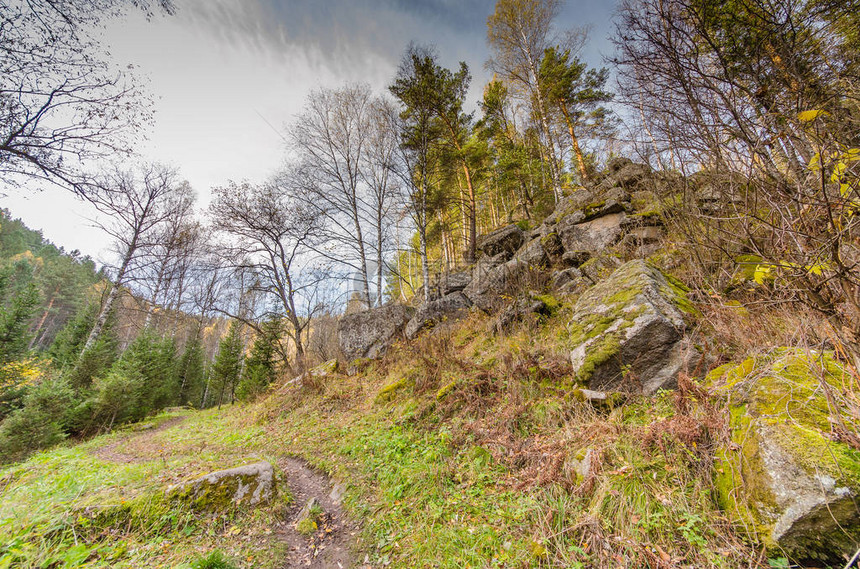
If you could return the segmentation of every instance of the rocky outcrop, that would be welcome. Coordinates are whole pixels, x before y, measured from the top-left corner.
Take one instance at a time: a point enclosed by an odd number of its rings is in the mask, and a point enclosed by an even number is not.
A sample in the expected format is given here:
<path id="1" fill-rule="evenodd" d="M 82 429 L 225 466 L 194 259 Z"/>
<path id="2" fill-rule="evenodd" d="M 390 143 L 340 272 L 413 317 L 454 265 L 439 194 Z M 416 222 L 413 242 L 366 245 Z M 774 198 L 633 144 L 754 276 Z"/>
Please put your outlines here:
<path id="1" fill-rule="evenodd" d="M 497 303 L 500 295 L 505 292 L 508 287 L 525 276 L 531 267 L 527 262 L 515 258 L 490 269 L 485 272 L 476 270 L 473 274 L 473 281 L 462 291 L 471 303 L 485 311 L 491 311 Z"/>
<path id="2" fill-rule="evenodd" d="M 671 280 L 657 269 L 640 260 L 634 260 L 623 265 L 610 276 L 582 294 L 576 305 L 570 326 L 573 349 L 570 358 L 576 377 L 592 390 L 639 392 L 653 395 L 658 389 L 675 387 L 678 373 L 685 367 L 691 355 L 682 342 L 685 325 L 684 312 L 693 310 L 681 285 Z"/>
<path id="3" fill-rule="evenodd" d="M 622 238 L 623 228 L 626 217 L 626 213 L 621 212 L 604 215 L 588 221 L 573 224 L 571 218 L 565 218 L 560 222 L 557 230 L 559 237 L 566 252 L 572 252 L 576 253 L 601 251 L 617 243 Z"/>
<path id="4" fill-rule="evenodd" d="M 718 451 L 717 488 L 721 504 L 741 529 L 745 529 L 780 556 L 787 554 L 794 560 L 813 559 L 842 562 L 860 547 L 860 514 L 856 506 L 860 493 L 860 450 L 843 442 L 839 428 L 854 421 L 847 406 L 829 403 L 841 390 L 850 374 L 827 353 L 783 349 L 771 354 L 724 366 L 709 374 L 708 379 L 729 401 L 731 442 Z"/>
<path id="5" fill-rule="evenodd" d="M 201 510 L 218 511 L 237 506 L 252 506 L 267 503 L 277 495 L 276 477 L 274 468 L 270 463 L 263 461 L 233 468 L 209 473 L 197 479 L 169 488 L 167 494 L 169 499 L 188 503 L 193 508 Z"/>
<path id="6" fill-rule="evenodd" d="M 472 304 L 462 292 L 454 292 L 442 298 L 422 304 L 407 324 L 405 328 L 405 334 L 408 339 L 414 338 L 421 331 L 444 321 L 458 318 L 467 314 Z"/>
<path id="7" fill-rule="evenodd" d="M 397 304 L 391 304 L 379 307 L 342 317 L 338 324 L 338 340 L 341 351 L 347 360 L 352 360 L 358 358 L 374 358 L 379 356 L 389 345 L 395 341 L 415 312 L 413 308 Z"/>
<path id="8" fill-rule="evenodd" d="M 502 253 L 506 254 L 509 259 L 520 247 L 524 240 L 523 232 L 517 225 L 512 224 L 496 230 L 486 235 L 479 237 L 477 245 L 478 249 L 486 255 L 492 257 Z"/>

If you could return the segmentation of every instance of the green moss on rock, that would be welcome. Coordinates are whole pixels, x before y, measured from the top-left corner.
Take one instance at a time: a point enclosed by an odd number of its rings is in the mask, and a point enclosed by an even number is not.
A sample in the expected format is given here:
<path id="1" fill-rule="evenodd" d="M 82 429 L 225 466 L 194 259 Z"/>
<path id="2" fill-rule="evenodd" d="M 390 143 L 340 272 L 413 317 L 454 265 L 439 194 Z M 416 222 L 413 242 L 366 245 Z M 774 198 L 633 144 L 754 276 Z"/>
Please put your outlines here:
<path id="1" fill-rule="evenodd" d="M 860 494 L 860 451 L 840 441 L 834 431 L 840 425 L 852 425 L 856 420 L 845 405 L 835 404 L 849 374 L 828 352 L 807 352 L 791 349 L 782 349 L 767 355 L 749 358 L 738 364 L 721 366 L 708 374 L 708 381 L 727 397 L 730 411 L 731 444 L 719 449 L 715 486 L 720 503 L 754 541 L 760 542 L 769 548 L 785 550 L 795 558 L 827 558 L 836 551 L 853 551 L 860 538 L 860 519 L 855 508 L 843 507 Z M 836 519 L 839 511 L 845 514 L 844 519 Z"/>

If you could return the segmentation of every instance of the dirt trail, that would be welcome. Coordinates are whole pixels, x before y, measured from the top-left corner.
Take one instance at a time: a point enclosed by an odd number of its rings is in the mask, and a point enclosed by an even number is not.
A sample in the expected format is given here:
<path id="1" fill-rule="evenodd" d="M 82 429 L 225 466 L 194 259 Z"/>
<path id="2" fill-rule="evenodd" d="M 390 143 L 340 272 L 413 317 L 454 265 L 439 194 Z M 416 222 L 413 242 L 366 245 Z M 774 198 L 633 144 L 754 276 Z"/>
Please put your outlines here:
<path id="1" fill-rule="evenodd" d="M 282 569 L 304 568 L 321 569 L 361 569 L 361 565 L 354 559 L 351 547 L 358 532 L 357 526 L 349 520 L 342 509 L 341 500 L 342 489 L 334 486 L 328 477 L 311 469 L 303 461 L 292 458 L 284 458 L 278 462 L 278 466 L 287 474 L 287 482 L 295 500 L 287 518 L 276 529 L 277 538 L 288 544 L 290 549 Z M 311 497 L 316 497 L 324 511 L 323 519 L 319 529 L 313 536 L 304 537 L 295 530 L 295 524 L 299 513 Z"/>
<path id="2" fill-rule="evenodd" d="M 143 451 L 152 450 L 144 448 L 135 448 L 140 443 L 146 443 L 153 435 L 176 425 L 185 420 L 186 416 L 176 416 L 162 421 L 159 425 L 133 431 L 110 444 L 93 450 L 92 453 L 104 460 L 117 463 L 127 463 L 144 462 L 153 458 Z M 119 448 L 137 451 L 133 453 L 119 452 Z"/>
<path id="3" fill-rule="evenodd" d="M 277 461 L 277 465 L 286 473 L 286 481 L 294 500 L 287 516 L 273 527 L 273 538 L 288 545 L 289 551 L 281 566 L 282 569 L 363 569 L 367 567 L 354 558 L 352 548 L 358 533 L 358 526 L 349 520 L 341 505 L 342 487 L 336 487 L 327 476 L 312 469 L 304 461 L 294 458 L 285 457 Z M 184 415 L 165 420 L 156 426 L 128 433 L 106 446 L 91 451 L 101 459 L 117 463 L 133 463 L 151 460 L 157 450 L 151 442 L 152 435 L 172 427 L 185 420 Z M 324 512 L 317 533 L 307 537 L 300 534 L 294 527 L 300 512 L 311 497 L 316 497 Z"/>

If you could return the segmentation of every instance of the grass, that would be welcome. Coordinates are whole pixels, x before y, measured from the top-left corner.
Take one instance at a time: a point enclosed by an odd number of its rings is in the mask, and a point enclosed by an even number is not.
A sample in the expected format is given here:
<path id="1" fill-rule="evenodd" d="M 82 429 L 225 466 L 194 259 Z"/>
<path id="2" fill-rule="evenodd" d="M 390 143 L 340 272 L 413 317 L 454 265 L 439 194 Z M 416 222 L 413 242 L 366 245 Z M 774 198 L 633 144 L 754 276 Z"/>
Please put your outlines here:
<path id="1" fill-rule="evenodd" d="M 256 567 L 276 566 L 277 551 L 258 553 L 255 541 L 268 539 L 267 529 L 282 512 L 286 495 L 269 507 L 251 512 L 233 511 L 217 517 L 197 514 L 163 499 L 163 489 L 171 484 L 211 471 L 258 459 L 251 454 L 262 451 L 263 430 L 257 426 L 240 424 L 235 414 L 211 412 L 182 412 L 183 424 L 154 433 L 124 430 L 74 446 L 63 447 L 38 454 L 27 461 L 0 471 L 0 567 L 179 567 L 218 545 L 228 544 L 228 555 L 254 561 Z M 122 450 L 122 455 L 99 454 L 114 448 Z M 114 462 L 129 456 L 140 457 L 133 462 Z M 156 416 L 156 422 L 177 416 Z"/>
<path id="2" fill-rule="evenodd" d="M 140 437 L 121 432 L 47 452 L 0 472 L 0 567 L 188 567 L 218 550 L 236 567 L 277 567 L 278 546 L 265 532 L 283 513 L 283 503 L 249 512 L 232 512 L 224 517 L 202 517 L 152 500 L 169 483 L 248 460 L 298 455 L 348 485 L 344 505 L 361 526 L 358 559 L 367 555 L 373 567 L 504 568 L 549 567 L 755 567 L 757 553 L 738 539 L 713 499 L 710 418 L 684 402 L 701 395 L 689 390 L 648 399 L 636 398 L 607 410 L 597 410 L 569 390 L 573 380 L 562 340 L 571 309 L 565 304 L 547 321 L 524 323 L 507 335 L 486 335 L 490 322 L 476 314 L 457 327 L 443 327 L 410 346 L 398 346 L 353 377 L 331 373 L 311 386 L 284 386 L 256 405 L 184 414 L 184 423 Z M 78 520 L 82 507 L 133 503 L 123 521 L 82 528 Z M 99 458 L 108 447 L 142 458 L 139 462 L 117 463 Z M 396 390 L 385 388 L 408 377 Z"/>

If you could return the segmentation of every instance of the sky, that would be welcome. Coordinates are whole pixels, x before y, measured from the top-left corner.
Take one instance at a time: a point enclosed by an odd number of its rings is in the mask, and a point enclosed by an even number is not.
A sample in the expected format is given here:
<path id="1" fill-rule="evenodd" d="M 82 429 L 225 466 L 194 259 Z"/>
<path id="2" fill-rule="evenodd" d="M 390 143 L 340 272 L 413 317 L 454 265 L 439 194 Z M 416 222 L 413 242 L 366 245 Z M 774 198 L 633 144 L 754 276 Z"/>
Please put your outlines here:
<path id="1" fill-rule="evenodd" d="M 284 131 L 314 89 L 361 82 L 382 93 L 395 74 L 399 59 L 410 42 L 435 45 L 441 64 L 453 69 L 462 60 L 469 65 L 473 78 L 468 104 L 474 109 L 491 74 L 483 66 L 489 55 L 486 45 L 486 20 L 494 9 L 495 0 L 175 0 L 176 14 L 147 17 L 134 11 L 106 24 L 102 40 L 117 65 L 133 65 L 136 76 L 143 80 L 153 101 L 155 114 L 146 142 L 138 149 L 143 159 L 173 164 L 195 189 L 202 209 L 206 205 L 212 187 L 224 185 L 230 180 L 260 182 L 270 177 L 287 158 Z M 109 241 L 89 220 L 95 215 L 86 204 L 55 187 L 37 193 L 6 190 L 0 204 L 33 228 L 42 230 L 45 237 L 68 250 L 77 249 L 102 262 L 110 262 Z M 567 0 L 557 21 L 559 29 L 589 26 L 591 39 L 580 56 L 592 66 L 602 66 L 612 47 L 608 39 L 616 0 Z"/>

